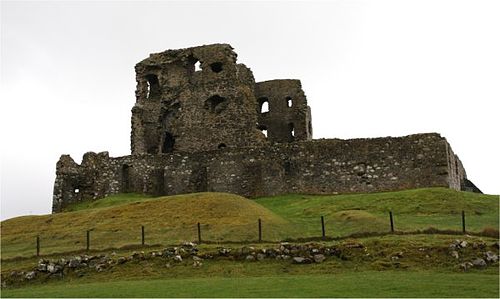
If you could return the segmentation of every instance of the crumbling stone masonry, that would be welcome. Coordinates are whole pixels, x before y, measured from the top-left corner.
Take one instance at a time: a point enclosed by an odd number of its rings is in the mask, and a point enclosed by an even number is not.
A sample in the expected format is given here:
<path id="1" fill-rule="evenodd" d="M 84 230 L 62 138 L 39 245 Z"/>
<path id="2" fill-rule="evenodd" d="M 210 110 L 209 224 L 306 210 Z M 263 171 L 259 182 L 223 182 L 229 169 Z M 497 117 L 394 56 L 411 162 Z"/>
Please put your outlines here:
<path id="1" fill-rule="evenodd" d="M 86 153 L 80 166 L 69 155 L 62 155 L 57 165 L 53 199 L 53 212 L 61 211 L 67 204 L 87 200 L 95 200 L 114 193 L 133 192 L 156 195 L 166 195 L 206 191 L 229 192 L 251 197 L 289 193 L 305 193 L 324 194 L 358 192 L 368 192 L 439 186 L 460 190 L 478 190 L 467 178 L 462 164 L 445 139 L 438 134 L 419 134 L 396 138 L 354 139 L 350 140 L 330 139 L 312 140 L 311 112 L 299 80 L 275 80 L 256 83 L 251 70 L 244 65 L 236 63 L 236 53 L 225 43 L 155 53 L 136 65 L 136 102 L 132 110 L 131 156 L 111 158 L 107 153 Z"/>

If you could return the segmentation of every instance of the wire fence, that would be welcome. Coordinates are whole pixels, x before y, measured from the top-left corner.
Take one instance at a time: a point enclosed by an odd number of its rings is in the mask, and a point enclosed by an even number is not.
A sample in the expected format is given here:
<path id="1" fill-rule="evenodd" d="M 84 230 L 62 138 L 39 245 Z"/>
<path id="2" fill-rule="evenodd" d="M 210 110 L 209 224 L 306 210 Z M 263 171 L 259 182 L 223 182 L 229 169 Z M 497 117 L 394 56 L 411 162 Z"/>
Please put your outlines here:
<path id="1" fill-rule="evenodd" d="M 316 223 L 295 223 L 271 224 L 267 226 L 265 221 L 259 218 L 255 222 L 236 225 L 231 224 L 207 223 L 182 224 L 175 227 L 137 226 L 125 228 L 99 227 L 99 226 L 79 232 L 74 231 L 61 233 L 53 232 L 34 232 L 2 241 L 2 258 L 28 257 L 34 255 L 38 256 L 59 253 L 134 248 L 144 246 L 174 245 L 183 242 L 193 242 L 199 244 L 215 244 L 248 243 L 292 241 L 302 242 L 306 241 L 335 240 L 352 237 L 373 236 L 389 234 L 411 234 L 420 233 L 433 234 L 437 233 L 450 234 L 463 234 L 480 235 L 498 238 L 498 226 L 482 231 L 468 231 L 465 211 L 462 211 L 460 219 L 456 219 L 456 225 L 453 230 L 448 227 L 439 229 L 434 226 L 425 228 L 409 229 L 408 225 L 402 225 L 402 229 L 398 229 L 398 224 L 392 211 L 388 212 L 386 223 L 374 222 L 362 229 L 351 228 L 351 230 L 342 227 L 343 234 L 336 233 L 336 227 L 341 225 L 334 219 L 329 219 L 325 216 L 319 216 Z"/>

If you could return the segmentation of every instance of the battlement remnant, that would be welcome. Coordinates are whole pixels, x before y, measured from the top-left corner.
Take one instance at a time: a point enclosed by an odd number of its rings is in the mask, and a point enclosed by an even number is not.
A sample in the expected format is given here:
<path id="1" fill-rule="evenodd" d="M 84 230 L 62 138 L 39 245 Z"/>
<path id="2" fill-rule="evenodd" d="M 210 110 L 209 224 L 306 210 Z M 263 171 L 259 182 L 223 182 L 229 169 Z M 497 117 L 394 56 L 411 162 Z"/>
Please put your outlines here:
<path id="1" fill-rule="evenodd" d="M 467 178 L 462 164 L 445 139 L 436 133 L 384 138 L 343 140 L 337 139 L 313 140 L 311 111 L 299 80 L 274 80 L 256 83 L 250 69 L 236 61 L 237 55 L 229 44 L 213 44 L 152 54 L 135 66 L 137 83 L 135 104 L 132 110 L 131 155 L 112 159 L 107 152 L 85 154 L 80 165 L 67 155 L 62 155 L 57 165 L 53 199 L 53 212 L 62 211 L 68 204 L 86 200 L 95 200 L 111 194 L 133 192 L 156 195 L 165 195 L 208 191 L 229 192 L 251 197 L 292 193 L 308 193 L 323 194 L 384 191 L 439 186 L 460 190 L 480 191 Z"/>

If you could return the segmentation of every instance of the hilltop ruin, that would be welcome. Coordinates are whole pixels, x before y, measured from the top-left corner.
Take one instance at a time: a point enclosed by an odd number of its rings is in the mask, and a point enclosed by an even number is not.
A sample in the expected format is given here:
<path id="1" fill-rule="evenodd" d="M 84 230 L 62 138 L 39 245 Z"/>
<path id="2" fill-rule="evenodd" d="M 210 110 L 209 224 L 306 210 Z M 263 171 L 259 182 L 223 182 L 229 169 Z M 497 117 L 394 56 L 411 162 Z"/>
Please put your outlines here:
<path id="1" fill-rule="evenodd" d="M 343 140 L 337 139 L 312 140 L 311 111 L 299 80 L 274 80 L 256 83 L 250 68 L 236 62 L 236 54 L 229 44 L 216 44 L 156 53 L 135 65 L 137 83 L 136 102 L 132 110 L 131 155 L 114 158 L 107 153 L 86 153 L 80 166 L 68 155 L 62 155 L 57 165 L 53 199 L 53 212 L 61 211 L 68 204 L 85 200 L 96 200 L 115 193 L 132 192 L 154 195 L 168 195 L 207 191 L 228 192 L 250 197 L 295 193 L 329 194 L 340 193 L 385 191 L 438 186 L 461 190 L 479 191 L 467 178 L 462 164 L 445 139 L 436 133 L 410 135 L 405 137 Z"/>

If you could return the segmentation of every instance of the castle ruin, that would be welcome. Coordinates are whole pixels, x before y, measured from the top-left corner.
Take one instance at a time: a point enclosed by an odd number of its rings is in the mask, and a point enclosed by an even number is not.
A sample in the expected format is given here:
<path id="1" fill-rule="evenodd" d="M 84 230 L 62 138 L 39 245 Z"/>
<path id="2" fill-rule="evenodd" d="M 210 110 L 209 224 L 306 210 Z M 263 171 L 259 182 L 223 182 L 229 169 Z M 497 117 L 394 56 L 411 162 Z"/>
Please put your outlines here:
<path id="1" fill-rule="evenodd" d="M 478 190 L 467 178 L 462 164 L 445 139 L 436 133 L 368 139 L 312 139 L 311 111 L 299 80 L 274 80 L 256 83 L 250 69 L 236 60 L 237 55 L 229 44 L 214 44 L 152 54 L 135 66 L 137 83 L 136 102 L 132 110 L 131 155 L 113 158 L 106 152 L 85 154 L 80 166 L 68 155 L 62 155 L 57 164 L 53 198 L 53 212 L 59 212 L 68 204 L 88 200 L 96 200 L 111 194 L 133 192 L 154 195 L 169 195 L 209 191 L 233 193 L 248 197 L 253 197 L 293 193 L 325 194 L 386 191 L 425 187 L 446 187 L 457 190 Z"/>

